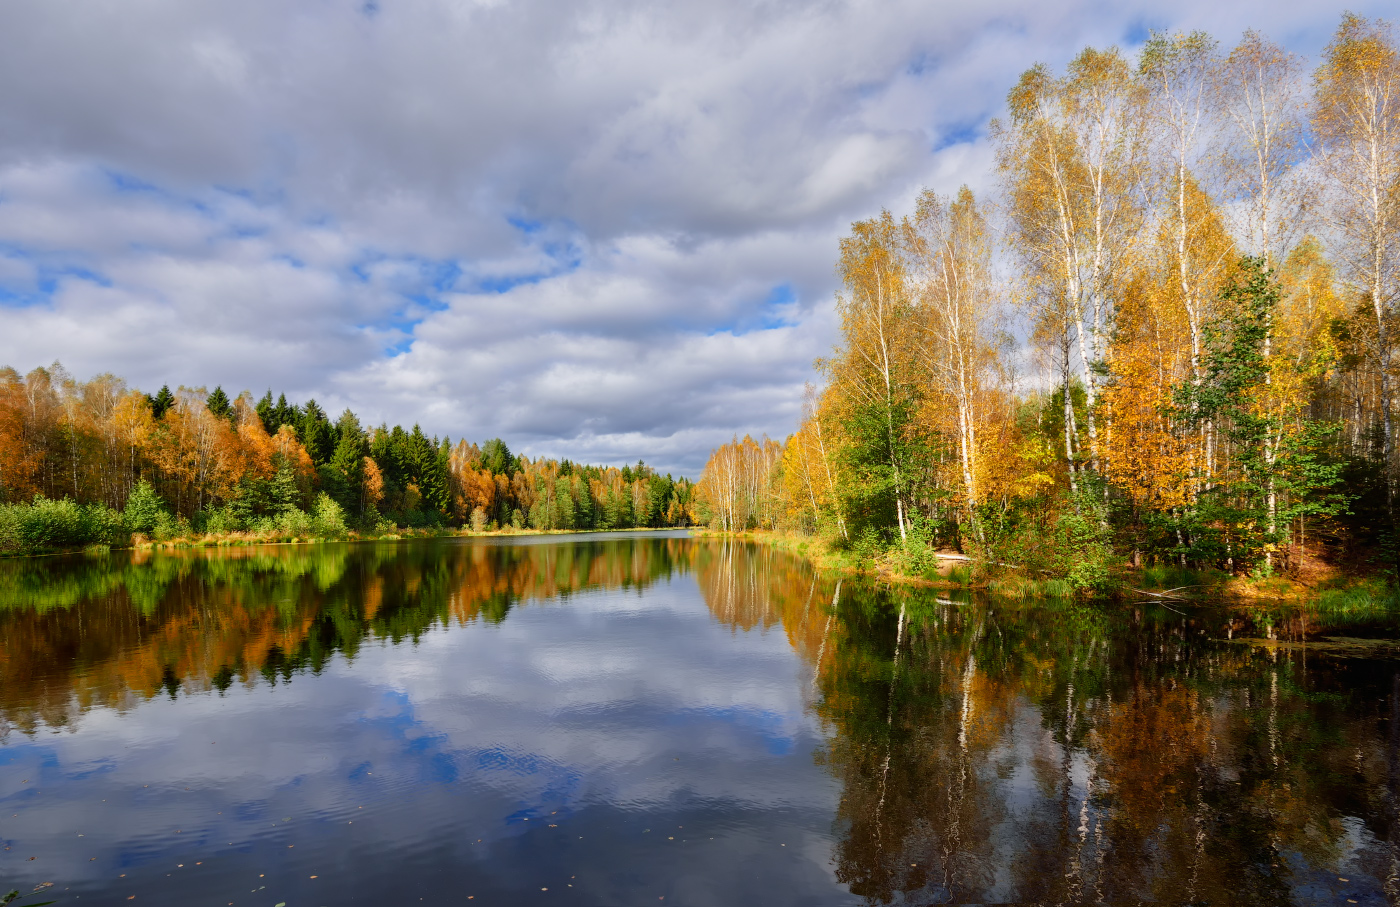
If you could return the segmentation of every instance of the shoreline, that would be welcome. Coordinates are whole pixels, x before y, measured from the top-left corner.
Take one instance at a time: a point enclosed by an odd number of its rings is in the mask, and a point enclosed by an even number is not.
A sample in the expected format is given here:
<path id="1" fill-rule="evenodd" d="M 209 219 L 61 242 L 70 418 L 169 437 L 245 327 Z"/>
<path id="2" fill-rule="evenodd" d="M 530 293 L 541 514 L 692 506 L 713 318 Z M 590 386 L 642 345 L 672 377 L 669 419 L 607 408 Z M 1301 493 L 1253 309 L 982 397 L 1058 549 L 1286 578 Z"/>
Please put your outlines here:
<path id="1" fill-rule="evenodd" d="M 384 533 L 360 533 L 351 531 L 342 536 L 259 536 L 243 533 L 214 534 L 197 537 L 183 536 L 165 540 L 143 540 L 120 546 L 97 545 L 30 552 L 0 554 L 0 561 L 88 554 L 92 555 L 120 551 L 143 552 L 262 546 L 267 545 L 307 545 L 358 542 L 402 541 L 432 538 L 488 538 L 670 531 L 697 531 L 692 527 L 631 527 L 608 529 L 504 529 L 479 531 L 443 527 L 435 529 L 406 528 Z"/>
<path id="2" fill-rule="evenodd" d="M 1124 567 L 1114 573 L 1115 588 L 1109 595 L 1096 597 L 1101 601 L 1135 597 L 1167 603 L 1217 599 L 1233 607 L 1299 605 L 1329 606 L 1328 599 L 1369 599 L 1372 605 L 1388 597 L 1400 614 L 1400 597 L 1380 576 L 1331 574 L 1313 583 L 1280 575 L 1261 579 L 1207 571 L 1178 571 L 1177 567 L 1157 568 L 1171 577 L 1192 579 L 1196 582 L 1164 588 L 1146 580 L 1151 568 Z M 802 556 L 818 569 L 835 571 L 847 576 L 865 576 L 890 585 L 944 590 L 973 589 L 1008 598 L 1073 597 L 1053 594 L 1044 589 L 1051 581 L 990 575 L 974 581 L 971 574 L 972 562 L 964 554 L 941 561 L 937 578 L 901 573 L 886 563 L 857 561 L 853 556 L 832 551 L 828 539 L 763 530 L 728 531 L 695 529 L 696 537 L 729 538 L 767 545 Z"/>

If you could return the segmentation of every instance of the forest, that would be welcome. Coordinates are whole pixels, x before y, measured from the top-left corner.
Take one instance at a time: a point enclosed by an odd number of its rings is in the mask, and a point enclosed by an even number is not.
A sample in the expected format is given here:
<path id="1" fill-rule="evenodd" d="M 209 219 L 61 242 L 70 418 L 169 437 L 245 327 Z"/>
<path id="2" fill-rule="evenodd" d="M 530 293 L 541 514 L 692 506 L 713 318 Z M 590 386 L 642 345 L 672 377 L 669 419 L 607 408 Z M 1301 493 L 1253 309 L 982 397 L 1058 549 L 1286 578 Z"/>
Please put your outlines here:
<path id="1" fill-rule="evenodd" d="M 333 420 L 313 399 L 297 406 L 268 392 L 256 402 L 248 391 L 231 400 L 223 389 L 185 388 L 148 395 L 107 374 L 79 382 L 58 364 L 21 375 L 13 368 L 0 369 L 0 552 L 23 553 L 96 545 L 242 535 L 263 538 L 342 537 L 351 532 L 382 535 L 403 528 L 467 527 L 474 531 L 611 529 L 689 525 L 693 483 L 659 474 L 643 462 L 622 469 L 514 455 L 500 438 L 478 444 L 426 436 L 419 426 L 366 428 L 349 409 Z"/>
<path id="2" fill-rule="evenodd" d="M 1061 73 L 1037 64 L 1020 75 L 990 133 L 995 153 L 990 193 L 922 191 L 909 212 L 884 211 L 851 225 L 838 250 L 840 340 L 818 364 L 824 386 L 808 389 L 799 429 L 783 443 L 737 439 L 712 453 L 698 485 L 700 518 L 719 529 L 771 528 L 810 534 L 909 572 L 926 572 L 934 549 L 959 550 L 979 564 L 1005 564 L 1085 590 L 1103 587 L 1113 571 L 1129 565 L 1221 570 L 1235 575 L 1304 577 L 1328 570 L 1393 571 L 1398 558 L 1394 343 L 1400 266 L 1400 57 L 1391 24 L 1346 14 L 1318 60 L 1305 60 L 1251 30 L 1229 49 L 1205 33 L 1155 33 L 1133 59 L 1116 49 L 1083 49 Z"/>

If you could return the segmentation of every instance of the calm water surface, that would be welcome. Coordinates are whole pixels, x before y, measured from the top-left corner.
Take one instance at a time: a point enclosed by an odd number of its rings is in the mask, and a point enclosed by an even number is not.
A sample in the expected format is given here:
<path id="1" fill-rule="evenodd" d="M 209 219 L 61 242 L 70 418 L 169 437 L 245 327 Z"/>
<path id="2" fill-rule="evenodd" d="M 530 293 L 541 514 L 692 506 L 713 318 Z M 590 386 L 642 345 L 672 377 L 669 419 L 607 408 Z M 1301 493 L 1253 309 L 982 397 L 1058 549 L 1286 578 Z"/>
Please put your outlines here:
<path id="1" fill-rule="evenodd" d="M 1386 646 L 1277 645 L 1259 639 L 1311 628 L 1204 607 L 1005 602 L 841 581 L 768 549 L 662 533 L 487 542 L 465 540 L 289 547 L 0 562 L 0 893 L 42 885 L 61 904 L 213 905 L 466 904 L 478 905 L 1183 904 L 1389 904 L 1395 896 L 1400 852 L 1400 662 Z"/>

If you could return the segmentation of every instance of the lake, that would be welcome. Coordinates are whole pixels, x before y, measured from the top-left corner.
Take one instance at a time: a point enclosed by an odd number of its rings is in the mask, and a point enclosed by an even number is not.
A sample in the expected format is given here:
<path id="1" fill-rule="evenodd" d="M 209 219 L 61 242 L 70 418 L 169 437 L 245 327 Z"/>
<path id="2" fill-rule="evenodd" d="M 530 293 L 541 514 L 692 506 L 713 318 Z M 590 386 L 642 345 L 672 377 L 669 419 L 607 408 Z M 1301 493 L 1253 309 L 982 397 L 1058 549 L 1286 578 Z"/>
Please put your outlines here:
<path id="1" fill-rule="evenodd" d="M 29 903 L 318 907 L 347 904 L 597 905 L 1070 904 L 1390 904 L 1400 890 L 1400 663 L 1379 626 L 1323 629 L 1283 610 L 1243 613 L 1208 604 L 1020 602 L 838 579 L 770 547 L 664 532 L 184 550 L 0 561 L 0 896 L 16 887 Z"/>

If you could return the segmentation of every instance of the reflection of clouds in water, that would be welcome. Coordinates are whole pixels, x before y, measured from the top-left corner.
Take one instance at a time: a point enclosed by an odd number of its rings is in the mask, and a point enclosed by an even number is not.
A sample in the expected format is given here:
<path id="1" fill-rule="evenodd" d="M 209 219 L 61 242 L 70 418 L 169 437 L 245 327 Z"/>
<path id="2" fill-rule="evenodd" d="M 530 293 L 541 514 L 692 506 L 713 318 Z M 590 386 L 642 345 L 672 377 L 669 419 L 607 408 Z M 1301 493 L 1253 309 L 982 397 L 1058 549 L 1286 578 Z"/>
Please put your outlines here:
<path id="1" fill-rule="evenodd" d="M 125 712 L 91 709 L 72 730 L 47 732 L 0 749 L 0 791 L 16 791 L 19 776 L 43 783 L 43 804 L 0 794 L 0 807 L 24 812 L 26 845 L 44 853 L 46 866 L 75 867 L 67 882 L 108 878 L 113 864 L 140 867 L 168 858 L 173 846 L 208 852 L 294 842 L 307 849 L 307 825 L 334 828 L 360 814 L 353 847 L 405 853 L 436 846 L 436 838 L 473 834 L 487 842 L 534 832 L 524 822 L 559 815 L 641 816 L 681 808 L 745 813 L 775 808 L 818 818 L 799 824 L 824 831 L 837 794 L 835 782 L 811 762 L 820 734 L 803 704 L 798 660 L 782 634 L 735 633 L 712 618 L 692 581 L 682 578 L 655 588 L 643 601 L 631 590 L 584 592 L 564 603 L 515 609 L 503 624 L 478 623 L 429 631 L 413 644 L 366 643 L 352 660 L 336 656 L 319 676 L 300 674 L 294 682 L 144 701 Z M 521 867 L 508 861 L 500 870 L 507 877 Z M 737 817 L 722 836 L 746 825 Z"/>
<path id="2" fill-rule="evenodd" d="M 449 751 L 471 751 L 484 736 L 500 749 L 587 771 L 589 788 L 605 799 L 618 793 L 628 800 L 664 799 L 672 793 L 663 782 L 638 780 L 650 763 L 680 751 L 720 765 L 749 760 L 756 745 L 766 751 L 791 750 L 799 738 L 817 736 L 794 680 L 801 671 L 789 645 L 780 635 L 741 634 L 737 639 L 713 621 L 696 595 L 687 609 L 678 597 L 647 611 L 610 611 L 619 599 L 636 602 L 627 592 L 577 595 L 569 608 L 522 609 L 501 625 L 473 634 L 437 633 L 425 639 L 409 665 L 394 657 L 372 662 L 363 655 L 352 671 L 356 678 L 405 692 L 416 722 L 445 736 Z M 699 796 L 732 797 L 725 767 L 711 777 L 692 764 L 683 775 Z M 801 797 L 778 779 L 744 795 L 770 801 Z"/>

